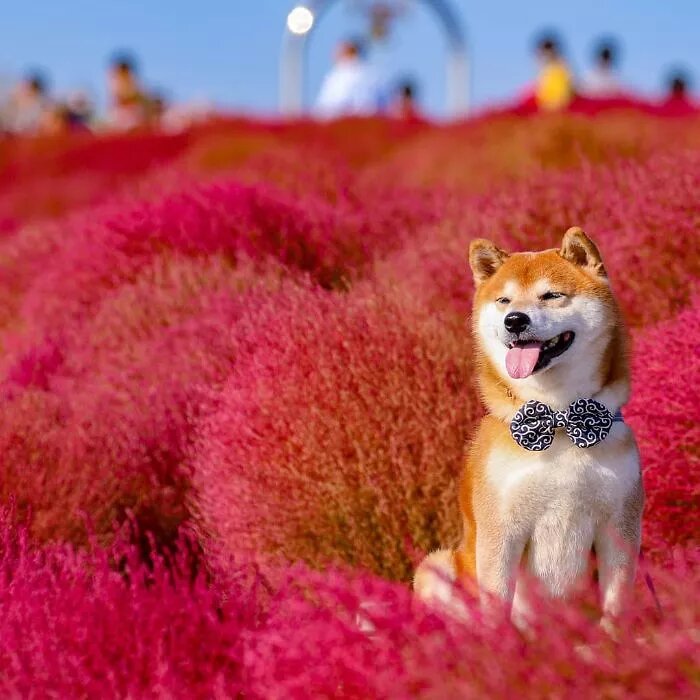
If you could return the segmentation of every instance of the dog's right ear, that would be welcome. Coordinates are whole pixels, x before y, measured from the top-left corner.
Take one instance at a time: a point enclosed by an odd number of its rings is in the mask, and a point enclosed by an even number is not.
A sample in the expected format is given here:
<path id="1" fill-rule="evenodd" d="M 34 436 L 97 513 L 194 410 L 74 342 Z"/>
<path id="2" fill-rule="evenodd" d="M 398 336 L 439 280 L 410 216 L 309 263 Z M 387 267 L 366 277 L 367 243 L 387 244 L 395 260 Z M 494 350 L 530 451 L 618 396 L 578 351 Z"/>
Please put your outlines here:
<path id="1" fill-rule="evenodd" d="M 476 286 L 482 283 L 492 276 L 509 256 L 506 252 L 500 249 L 491 242 L 484 239 L 476 239 L 471 242 L 469 252 L 469 261 Z"/>

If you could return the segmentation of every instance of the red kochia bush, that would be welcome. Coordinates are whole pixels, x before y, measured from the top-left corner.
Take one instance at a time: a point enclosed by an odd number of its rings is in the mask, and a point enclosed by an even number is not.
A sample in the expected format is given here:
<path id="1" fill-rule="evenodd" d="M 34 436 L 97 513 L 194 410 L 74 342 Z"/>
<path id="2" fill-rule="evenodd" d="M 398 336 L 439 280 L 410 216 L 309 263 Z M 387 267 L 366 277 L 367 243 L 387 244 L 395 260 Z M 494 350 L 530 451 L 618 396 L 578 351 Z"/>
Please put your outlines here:
<path id="1" fill-rule="evenodd" d="M 190 134 L 165 135 L 144 133 L 111 135 L 97 139 L 85 134 L 67 138 L 19 139 L 0 142 L 0 158 L 4 161 L 0 170 L 0 218 L 11 217 L 23 223 L 59 216 L 75 208 L 91 205 L 110 198 L 114 192 L 143 177 L 146 172 L 169 163 L 190 144 Z"/>
<path id="2" fill-rule="evenodd" d="M 427 611 L 410 599 L 410 592 L 367 578 L 299 574 L 301 595 L 280 595 L 251 641 L 254 645 L 246 665 L 246 688 L 256 697 L 277 698 L 340 697 L 363 698 L 547 698 L 640 697 L 661 700 L 674 692 L 693 695 L 700 691 L 699 642 L 697 637 L 700 609 L 687 594 L 700 591 L 697 553 L 683 557 L 671 571 L 652 571 L 664 608 L 664 621 L 659 625 L 647 591 L 638 586 L 636 607 L 622 618 L 617 642 L 613 642 L 575 606 L 541 601 L 537 608 L 542 616 L 530 629 L 527 640 L 510 625 L 489 622 L 473 611 L 474 617 L 466 626 Z M 374 631 L 369 638 L 358 632 L 358 621 Z"/>
<path id="3" fill-rule="evenodd" d="M 626 114 L 594 123 L 559 115 L 527 122 L 497 119 L 443 129 L 388 121 L 274 125 L 232 123 L 175 137 L 144 135 L 65 142 L 50 152 L 16 141 L 17 151 L 0 146 L 0 499 L 16 503 L 10 514 L 0 506 L 0 697 L 467 698 L 693 697 L 700 694 L 699 416 L 694 390 L 700 370 L 700 299 L 691 300 L 700 272 L 699 152 L 653 155 L 664 129 Z M 575 606 L 544 605 L 547 615 L 527 636 L 477 615 L 466 625 L 420 606 L 406 587 L 349 569 L 316 571 L 333 561 L 407 581 L 422 551 L 450 544 L 459 526 L 455 491 L 464 445 L 478 412 L 466 318 L 473 292 L 465 255 L 471 238 L 487 236 L 513 251 L 557 245 L 570 224 L 581 224 L 599 242 L 622 305 L 635 330 L 634 395 L 625 412 L 640 441 L 647 494 L 644 540 L 664 614 L 658 622 L 649 592 L 641 587 L 614 643 Z M 698 142 L 700 130 L 690 122 L 676 123 L 672 141 L 677 144 Z M 197 548 L 178 534 L 191 519 L 197 527 Z M 137 541 L 133 548 L 114 535 L 115 523 Z M 447 183 L 457 188 L 450 199 L 440 189 Z M 402 187 L 428 185 L 417 193 Z"/>
<path id="4" fill-rule="evenodd" d="M 185 500 L 189 487 L 189 474 L 182 461 L 195 423 L 204 406 L 206 393 L 224 379 L 236 355 L 232 332 L 243 308 L 241 294 L 247 287 L 275 286 L 277 272 L 268 273 L 241 265 L 234 270 L 222 259 L 178 259 L 162 254 L 133 281 L 105 297 L 89 319 L 63 326 L 59 336 L 43 338 L 23 351 L 13 354 L 2 384 L 3 400 L 0 404 L 0 496 L 16 498 L 21 511 L 29 511 L 33 535 L 43 539 L 85 540 L 85 517 L 99 535 L 111 534 L 113 521 L 124 520 L 129 509 L 143 526 L 155 531 L 161 543 L 171 539 L 178 525 L 187 517 Z"/>
<path id="5" fill-rule="evenodd" d="M 455 327 L 440 319 L 427 319 L 405 302 L 359 291 L 337 296 L 322 291 L 286 288 L 282 293 L 251 296 L 236 326 L 238 356 L 215 413 L 205 424 L 194 459 L 197 506 L 206 532 L 230 551 L 277 553 L 289 559 L 301 558 L 320 566 L 325 560 L 341 560 L 392 577 L 406 579 L 411 575 L 410 547 L 427 549 L 454 537 L 458 523 L 455 489 L 466 432 L 479 410 L 470 375 L 469 332 L 459 324 Z"/>
<path id="6" fill-rule="evenodd" d="M 700 212 L 695 194 L 700 184 L 700 151 L 671 155 L 657 155 L 640 164 L 623 162 L 603 168 L 585 168 L 535 182 L 523 199 L 495 198 L 493 213 L 499 207 L 508 220 L 500 229 L 506 231 L 508 245 L 519 248 L 534 249 L 560 244 L 562 232 L 572 223 L 580 223 L 599 244 L 614 285 L 614 290 L 629 323 L 641 326 L 671 317 L 689 303 L 690 295 L 700 276 L 700 237 L 696 226 Z"/>
<path id="7" fill-rule="evenodd" d="M 691 290 L 700 276 L 700 235 L 696 227 L 700 212 L 696 193 L 700 186 L 700 153 L 691 152 L 672 156 L 657 155 L 641 163 L 619 162 L 603 167 L 586 166 L 562 173 L 545 173 L 526 182 L 503 188 L 487 196 L 464 200 L 457 197 L 444 208 L 440 224 L 420 230 L 407 244 L 376 265 L 374 276 L 381 286 L 401 287 L 422 298 L 430 307 L 464 314 L 470 307 L 471 285 L 466 263 L 466 252 L 472 238 L 489 237 L 508 251 L 537 250 L 559 246 L 564 232 L 572 225 L 581 225 L 600 247 L 618 299 L 629 323 L 640 326 L 670 317 L 688 304 Z"/>
<path id="8" fill-rule="evenodd" d="M 330 697 L 358 698 L 540 698 L 641 697 L 645 698 L 692 697 L 700 691 L 698 665 L 700 615 L 695 599 L 700 583 L 697 557 L 685 556 L 668 572 L 654 572 L 666 617 L 657 624 L 644 598 L 621 623 L 618 642 L 613 642 L 574 607 L 548 606 L 544 621 L 535 624 L 528 642 L 512 627 L 478 618 L 466 626 L 414 603 L 408 588 L 345 571 L 312 573 L 298 565 L 276 572 L 273 582 L 251 569 L 229 561 L 226 577 L 207 584 L 203 576 L 194 574 L 185 548 L 168 560 L 154 557 L 149 567 L 140 562 L 132 549 L 120 545 L 77 552 L 66 546 L 32 547 L 25 533 L 1 523 L 0 530 L 0 694 L 4 697 L 241 697 L 270 700 Z"/>
<path id="9" fill-rule="evenodd" d="M 81 221 L 71 222 L 68 241 L 57 252 L 26 294 L 21 311 L 22 315 L 34 323 L 45 321 L 52 324 L 75 315 L 85 316 L 112 288 L 130 281 L 159 254 L 166 252 L 187 257 L 223 255 L 234 261 L 241 256 L 259 259 L 275 254 L 284 262 L 316 273 L 327 281 L 342 274 L 344 253 L 351 259 L 353 252 L 340 240 L 336 241 L 340 247 L 334 247 L 334 214 L 328 206 L 307 202 L 307 208 L 262 186 L 243 186 L 231 180 L 215 184 L 189 188 L 151 202 L 143 202 L 132 208 L 122 206 L 102 212 L 99 218 L 86 215 Z"/>
<path id="10" fill-rule="evenodd" d="M 68 222 L 63 242 L 44 263 L 24 296 L 20 311 L 21 318 L 30 325 L 54 325 L 68 318 L 89 314 L 103 295 L 118 285 L 129 281 L 158 254 L 166 252 L 187 257 L 222 255 L 234 261 L 242 257 L 260 261 L 272 257 L 287 266 L 307 272 L 325 286 L 335 286 L 357 273 L 376 253 L 388 251 L 402 240 L 406 232 L 435 217 L 436 211 L 429 198 L 415 198 L 388 190 L 345 194 L 333 203 L 316 194 L 299 197 L 284 193 L 264 185 L 244 185 L 228 178 L 213 183 L 196 186 L 130 207 L 124 204 L 100 209 Z"/>
<path id="11" fill-rule="evenodd" d="M 634 429 L 641 451 L 647 499 L 645 518 L 645 546 L 658 558 L 668 558 L 674 545 L 688 542 L 697 544 L 700 539 L 700 405 L 698 401 L 698 379 L 700 375 L 700 297 L 695 296 L 693 305 L 674 319 L 657 325 L 637 334 L 634 340 L 633 385 L 632 398 L 624 413 Z"/>
<path id="12" fill-rule="evenodd" d="M 68 254 L 65 250 L 80 242 L 81 236 L 71 233 L 78 230 L 85 237 L 85 226 L 100 220 L 104 216 L 124 208 L 131 209 L 136 207 L 134 197 L 144 204 L 149 200 L 157 200 L 173 190 L 176 182 L 182 190 L 185 184 L 182 173 L 172 168 L 152 176 L 140 178 L 138 184 L 132 182 L 128 191 L 119 189 L 102 194 L 108 203 L 92 207 L 87 214 L 78 207 L 78 213 L 71 211 L 64 216 L 48 222 L 27 224 L 0 237 L 0 326 L 3 330 L 18 325 L 18 314 L 28 290 L 45 274 L 49 274 L 52 267 Z M 62 297 L 58 299 L 47 299 L 47 309 L 61 307 L 66 300 Z M 22 325 L 33 327 L 38 320 L 24 317 Z M 118 283 L 119 275 L 115 270 L 113 276 L 114 285 Z M 190 178 L 189 184 L 193 186 L 197 183 Z"/>
<path id="13" fill-rule="evenodd" d="M 27 533 L 0 526 L 0 696 L 5 697 L 103 697 L 234 697 L 241 689 L 241 631 L 252 626 L 257 613 L 253 584 L 230 571 L 228 594 L 236 603 L 221 609 L 221 596 L 206 586 L 202 577 L 190 578 L 186 570 L 190 563 L 184 553 L 175 559 L 175 570 L 157 557 L 151 569 L 143 564 L 133 549 L 117 547 L 107 550 L 76 551 L 65 545 L 38 549 L 30 545 Z"/>

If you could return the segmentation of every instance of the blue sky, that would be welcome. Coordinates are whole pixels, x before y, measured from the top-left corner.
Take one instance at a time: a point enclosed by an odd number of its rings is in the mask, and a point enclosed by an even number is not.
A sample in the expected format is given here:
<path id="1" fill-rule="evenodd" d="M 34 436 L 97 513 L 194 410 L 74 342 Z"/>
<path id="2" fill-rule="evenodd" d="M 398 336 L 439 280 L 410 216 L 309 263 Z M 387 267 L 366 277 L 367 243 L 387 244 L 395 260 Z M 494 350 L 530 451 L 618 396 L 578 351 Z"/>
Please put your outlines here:
<path id="1" fill-rule="evenodd" d="M 279 53 L 285 18 L 295 0 L 23 0 L 2 0 L 2 38 L 0 42 L 0 76 L 15 76 L 34 66 L 46 69 L 57 92 L 83 87 L 103 101 L 105 63 L 114 48 L 128 48 L 140 57 L 145 82 L 176 99 L 206 98 L 237 111 L 273 114 L 277 105 Z M 477 107 L 509 98 L 531 79 L 534 68 L 531 52 L 532 35 L 544 26 L 557 28 L 565 38 L 570 59 L 579 72 L 587 67 L 592 43 L 602 34 L 618 36 L 624 50 L 622 74 L 627 83 L 647 95 L 659 90 L 668 67 L 685 66 L 700 79 L 699 0 L 558 0 L 451 0 L 469 36 L 474 61 L 473 100 Z M 445 105 L 444 41 L 430 13 L 417 2 L 375 58 L 386 75 L 412 75 L 421 84 L 421 97 L 431 113 L 439 114 Z M 329 63 L 333 45 L 341 36 L 360 32 L 363 26 L 351 0 L 337 0 L 315 28 L 309 51 L 309 95 L 314 94 Z"/>

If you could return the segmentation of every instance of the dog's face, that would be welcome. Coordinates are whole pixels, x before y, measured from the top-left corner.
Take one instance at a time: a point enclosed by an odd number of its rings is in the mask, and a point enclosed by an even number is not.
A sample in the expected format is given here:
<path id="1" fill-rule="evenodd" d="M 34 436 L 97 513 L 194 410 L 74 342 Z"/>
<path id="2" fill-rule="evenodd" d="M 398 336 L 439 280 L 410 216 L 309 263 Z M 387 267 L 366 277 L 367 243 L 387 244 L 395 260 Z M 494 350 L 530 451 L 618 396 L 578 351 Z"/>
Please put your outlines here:
<path id="1" fill-rule="evenodd" d="M 561 249 L 532 253 L 507 254 L 488 241 L 478 240 L 473 242 L 470 249 L 470 262 L 477 287 L 474 306 L 474 328 L 478 345 L 500 374 L 511 379 L 524 380 L 532 376 L 538 377 L 557 366 L 600 361 L 600 353 L 594 350 L 602 346 L 618 319 L 616 306 L 609 287 L 607 277 L 597 248 L 579 228 L 572 228 L 565 234 Z"/>

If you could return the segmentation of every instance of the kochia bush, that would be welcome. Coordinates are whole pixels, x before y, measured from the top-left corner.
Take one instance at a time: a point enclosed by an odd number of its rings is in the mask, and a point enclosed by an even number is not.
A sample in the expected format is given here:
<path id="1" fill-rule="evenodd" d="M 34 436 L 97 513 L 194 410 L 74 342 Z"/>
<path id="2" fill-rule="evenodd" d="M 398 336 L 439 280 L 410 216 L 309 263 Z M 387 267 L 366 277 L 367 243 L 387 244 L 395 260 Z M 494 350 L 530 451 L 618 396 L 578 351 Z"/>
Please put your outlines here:
<path id="1" fill-rule="evenodd" d="M 481 617 L 474 608 L 469 625 L 416 605 L 405 587 L 342 569 L 315 574 L 298 565 L 277 570 L 271 578 L 248 566 L 230 560 L 225 578 L 210 581 L 192 570 L 185 540 L 168 560 L 155 556 L 147 567 L 132 548 L 121 545 L 78 552 L 66 546 L 34 547 L 24 530 L 0 525 L 0 693 L 6 697 L 34 695 L 64 697 L 223 697 L 276 698 L 344 697 L 349 698 L 539 697 L 574 698 L 633 696 L 647 698 L 692 697 L 700 691 L 698 664 L 700 615 L 692 594 L 699 587 L 697 558 L 687 554 L 668 571 L 652 571 L 663 605 L 664 618 L 659 622 L 644 589 L 639 588 L 637 609 L 620 621 L 617 640 L 612 640 L 576 606 L 542 606 L 542 618 L 525 638 L 511 626 Z"/>
<path id="2" fill-rule="evenodd" d="M 447 128 L 388 120 L 351 120 L 330 124 L 223 121 L 174 136 L 138 134 L 112 138 L 0 142 L 0 498 L 15 505 L 0 516 L 0 696 L 305 698 L 310 697 L 661 697 L 698 695 L 698 476 L 698 309 L 700 133 L 694 119 L 663 122 L 629 112 L 585 118 L 561 115 L 523 120 L 490 116 Z M 639 438 L 647 493 L 644 544 L 664 614 L 661 620 L 641 576 L 634 605 L 611 640 L 589 618 L 593 594 L 581 605 L 542 604 L 543 617 L 526 636 L 477 612 L 467 625 L 414 603 L 406 582 L 424 551 L 452 544 L 459 527 L 455 493 L 464 445 L 481 410 L 475 393 L 468 320 L 473 291 L 465 255 L 472 238 L 488 236 L 510 251 L 555 246 L 572 223 L 582 225 L 601 246 L 615 291 L 634 330 L 634 392 L 624 414 Z"/>
<path id="3" fill-rule="evenodd" d="M 392 577 L 406 579 L 412 574 L 411 550 L 425 550 L 455 536 L 458 525 L 455 490 L 467 430 L 480 410 L 470 378 L 470 344 L 467 329 L 426 317 L 404 299 L 392 299 L 359 291 L 340 296 L 320 290 L 286 289 L 281 293 L 250 296 L 236 327 L 239 354 L 213 414 L 205 422 L 194 456 L 194 477 L 198 494 L 197 505 L 206 534 L 229 551 L 274 553 L 292 560 L 300 558 L 317 565 L 336 559 Z"/>
<path id="4" fill-rule="evenodd" d="M 693 305 L 673 319 L 657 325 L 637 334 L 634 339 L 633 386 L 632 399 L 624 414 L 634 429 L 641 449 L 645 486 L 647 492 L 645 526 L 645 545 L 657 559 L 667 559 L 675 546 L 682 544 L 697 544 L 700 531 L 700 407 L 697 396 L 697 384 L 700 373 L 700 297 L 696 296 Z"/>

